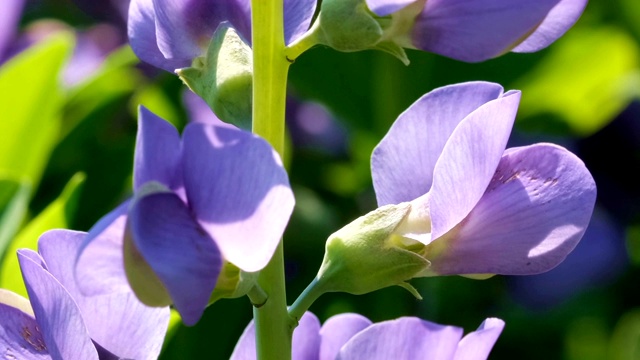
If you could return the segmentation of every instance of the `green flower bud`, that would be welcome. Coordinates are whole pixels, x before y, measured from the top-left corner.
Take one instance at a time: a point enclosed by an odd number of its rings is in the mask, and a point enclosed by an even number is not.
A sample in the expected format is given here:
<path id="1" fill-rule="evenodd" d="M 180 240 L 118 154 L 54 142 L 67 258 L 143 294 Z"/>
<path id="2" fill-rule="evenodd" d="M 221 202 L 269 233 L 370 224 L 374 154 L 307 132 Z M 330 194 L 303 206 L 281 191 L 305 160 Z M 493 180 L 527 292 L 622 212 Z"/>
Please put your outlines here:
<path id="1" fill-rule="evenodd" d="M 205 56 L 195 58 L 191 67 L 176 70 L 177 74 L 190 89 L 204 99 L 218 117 L 224 121 L 246 130 L 251 130 L 252 108 L 252 50 L 229 23 L 223 21 L 216 30 L 212 38 Z"/>
<path id="2" fill-rule="evenodd" d="M 216 286 L 210 298 L 209 303 L 210 305 L 219 300 L 227 297 L 228 299 L 241 297 L 247 294 L 255 285 L 257 281 L 258 273 L 252 273 L 244 272 L 234 265 L 224 260 L 224 262 L 217 280 Z"/>
<path id="3" fill-rule="evenodd" d="M 419 299 L 421 295 L 405 281 L 424 273 L 431 263 L 419 254 L 424 245 L 414 242 L 394 233 L 410 211 L 411 206 L 408 202 L 396 205 L 389 205 L 381 207 L 357 219 L 330 236 L 326 244 L 325 256 L 317 277 L 318 285 L 324 292 L 345 292 L 355 294 L 365 294 L 386 287 L 396 285 L 404 287 Z"/>

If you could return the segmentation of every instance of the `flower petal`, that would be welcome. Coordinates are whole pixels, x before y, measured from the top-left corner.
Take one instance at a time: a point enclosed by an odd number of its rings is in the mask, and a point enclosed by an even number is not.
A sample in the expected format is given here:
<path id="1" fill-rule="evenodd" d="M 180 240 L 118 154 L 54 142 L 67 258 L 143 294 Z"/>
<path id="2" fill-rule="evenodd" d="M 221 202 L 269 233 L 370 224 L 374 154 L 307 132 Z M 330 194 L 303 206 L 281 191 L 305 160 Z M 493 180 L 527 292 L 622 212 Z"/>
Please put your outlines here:
<path id="1" fill-rule="evenodd" d="M 486 0 L 482 1 L 472 0 L 428 0 L 421 14 L 417 17 L 413 33 L 413 40 L 416 47 L 423 50 L 439 54 L 462 61 L 473 62 L 483 61 L 497 56 L 508 51 L 533 31 L 545 18 L 551 10 L 561 0 Z"/>
<path id="2" fill-rule="evenodd" d="M 78 306 L 83 316 L 84 322 L 92 339 L 105 349 L 121 358 L 142 359 L 156 359 L 160 352 L 169 320 L 169 308 L 153 308 L 143 305 L 131 291 L 127 293 L 117 293 L 94 296 L 84 296 L 77 287 L 73 272 L 73 262 L 68 261 L 75 257 L 82 241 L 87 233 L 64 230 L 53 230 L 47 232 L 40 237 L 38 244 L 39 252 L 46 262 L 48 271 L 62 284 Z M 124 266 L 119 262 L 120 267 Z"/>
<path id="3" fill-rule="evenodd" d="M 416 2 L 416 0 L 366 0 L 367 5 L 370 10 L 377 15 L 383 17 L 391 14 L 400 10 L 410 4 Z"/>
<path id="4" fill-rule="evenodd" d="M 504 155 L 486 192 L 468 217 L 450 233 L 432 243 L 435 247 L 441 241 L 442 252 L 431 258 L 431 270 L 439 274 L 501 274 L 520 275 L 541 273 L 558 265 L 575 246 L 581 238 L 589 222 L 596 198 L 596 188 L 593 178 L 580 159 L 562 147 L 550 144 L 537 144 L 531 146 L 511 149 Z"/>
<path id="5" fill-rule="evenodd" d="M 127 200 L 102 218 L 90 229 L 78 251 L 75 263 L 75 272 L 78 285 L 84 295 L 95 295 L 119 292 L 127 292 L 131 291 L 124 269 L 123 250 L 123 240 L 128 208 L 131 200 Z"/>
<path id="6" fill-rule="evenodd" d="M 324 323 L 320 331 L 321 342 L 319 360 L 335 360 L 340 350 L 352 337 L 372 324 L 370 320 L 361 315 L 353 313 L 346 313 L 333 316 Z"/>
<path id="7" fill-rule="evenodd" d="M 530 36 L 512 50 L 514 52 L 534 52 L 546 47 L 560 37 L 570 28 L 574 25 L 581 15 L 587 4 L 587 0 L 561 0 L 549 13 L 543 21 Z"/>
<path id="8" fill-rule="evenodd" d="M 141 60 L 172 73 L 175 69 L 190 66 L 191 61 L 183 59 L 166 59 L 158 47 L 156 39 L 155 11 L 153 5 L 153 0 L 132 0 L 130 4 L 128 16 L 128 35 L 131 47 L 135 53 Z"/>
<path id="9" fill-rule="evenodd" d="M 32 259 L 35 252 L 27 249 L 18 250 L 18 256 L 26 287 L 46 348 L 54 359 L 68 359 L 73 360 L 98 359 L 98 355 L 85 326 L 79 309 L 71 297 L 60 283 L 47 271 L 43 268 L 42 264 L 36 262 Z"/>
<path id="10" fill-rule="evenodd" d="M 224 1 L 202 0 L 153 0 L 155 12 L 157 45 L 167 59 L 186 60 L 190 62 L 185 66 L 190 66 L 191 60 L 204 54 L 207 48 L 215 30 L 222 21 L 229 21 L 238 32 L 246 39 L 250 39 L 250 0 L 228 0 Z"/>
<path id="11" fill-rule="evenodd" d="M 3 9 L 0 13 L 0 64 L 4 59 L 4 53 L 8 48 L 13 40 L 18 28 L 18 27 L 24 6 L 25 0 L 5 0 L 2 5 Z"/>
<path id="12" fill-rule="evenodd" d="M 477 330 L 466 335 L 459 343 L 454 360 L 486 360 L 488 357 L 490 352 L 502 331 L 505 324 L 501 319 L 493 318 L 488 318 L 481 324 Z"/>
<path id="13" fill-rule="evenodd" d="M 180 150 L 180 137 L 176 128 L 166 121 L 151 112 L 143 106 L 139 106 L 139 114 L 138 129 L 134 159 L 134 190 L 138 191 L 142 185 L 150 181 L 156 181 L 163 184 L 169 188 L 174 190 L 182 186 L 180 162 L 181 151 Z"/>
<path id="14" fill-rule="evenodd" d="M 438 88 L 424 95 L 399 116 L 385 136 L 373 151 L 371 162 L 373 182 L 379 206 L 410 201 L 424 195 L 431 188 L 435 164 L 452 132 L 465 117 L 484 104 L 501 96 L 503 90 L 500 85 L 486 82 L 469 82 Z"/>
<path id="15" fill-rule="evenodd" d="M 432 225 L 432 239 L 436 239 L 446 233 L 466 217 L 483 195 L 496 170 L 506 146 L 515 118 L 521 93 L 510 91 L 500 98 L 489 102 L 477 109 L 464 119 L 454 131 L 448 140 L 435 166 L 433 183 L 430 193 L 430 209 Z"/>
<path id="16" fill-rule="evenodd" d="M 370 326 L 353 337 L 350 341 L 345 344 L 340 353 L 340 360 L 413 359 L 436 360 L 453 358 L 459 341 L 462 336 L 462 329 L 457 327 L 440 325 L 412 317 L 404 317 L 399 319 L 378 323 Z"/>
<path id="17" fill-rule="evenodd" d="M 28 300 L 19 295 L 4 289 L 0 289 L 0 349 L 3 349 L 4 358 L 9 359 L 51 359 L 47 350 L 41 333 Z"/>
<path id="18" fill-rule="evenodd" d="M 183 140 L 183 158 L 185 189 L 190 206 L 201 225 L 215 240 L 226 259 L 244 271 L 253 272 L 260 270 L 267 264 L 280 240 L 293 209 L 294 201 L 287 175 L 278 156 L 267 142 L 244 131 L 201 124 L 189 124 L 184 131 Z"/>
<path id="19" fill-rule="evenodd" d="M 311 20 L 315 12 L 317 1 L 315 0 L 284 0 L 284 22 L 285 40 L 286 44 L 289 44 L 305 33 L 310 28 Z"/>
<path id="20" fill-rule="evenodd" d="M 133 203 L 129 212 L 128 224 L 134 245 L 142 257 L 150 266 L 166 288 L 176 308 L 180 313 L 185 324 L 192 325 L 198 321 L 207 305 L 221 269 L 222 261 L 219 250 L 215 243 L 192 217 L 190 211 L 176 194 L 168 192 L 151 194 L 138 199 Z"/>

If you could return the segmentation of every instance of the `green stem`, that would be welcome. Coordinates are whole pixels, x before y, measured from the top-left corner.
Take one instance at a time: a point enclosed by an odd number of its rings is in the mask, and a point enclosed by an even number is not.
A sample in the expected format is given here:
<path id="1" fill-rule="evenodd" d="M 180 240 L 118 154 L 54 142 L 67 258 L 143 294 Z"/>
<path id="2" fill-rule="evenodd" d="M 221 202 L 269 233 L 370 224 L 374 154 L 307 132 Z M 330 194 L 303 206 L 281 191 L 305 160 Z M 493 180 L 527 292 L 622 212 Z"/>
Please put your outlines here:
<path id="1" fill-rule="evenodd" d="M 300 55 L 314 46 L 321 43 L 321 29 L 319 25 L 320 22 L 317 18 L 312 26 L 307 32 L 297 39 L 292 43 L 285 49 L 285 54 L 288 61 L 292 62 L 296 60 Z"/>
<path id="2" fill-rule="evenodd" d="M 287 75 L 289 64 L 284 53 L 283 0 L 252 0 L 252 32 L 253 56 L 253 108 L 252 112 L 253 132 L 268 141 L 282 157 L 284 153 L 284 123 Z M 269 297 L 264 305 L 253 310 L 256 329 L 256 344 L 257 358 L 261 360 L 291 360 L 291 336 L 295 324 L 288 315 L 286 304 L 283 247 L 281 241 L 269 263 L 260 273 L 258 283 Z"/>
<path id="3" fill-rule="evenodd" d="M 317 278 L 315 278 L 300 295 L 296 300 L 294 304 L 289 307 L 289 316 L 295 320 L 296 322 L 299 321 L 304 314 L 309 308 L 321 295 L 325 293 L 321 283 L 319 282 Z"/>

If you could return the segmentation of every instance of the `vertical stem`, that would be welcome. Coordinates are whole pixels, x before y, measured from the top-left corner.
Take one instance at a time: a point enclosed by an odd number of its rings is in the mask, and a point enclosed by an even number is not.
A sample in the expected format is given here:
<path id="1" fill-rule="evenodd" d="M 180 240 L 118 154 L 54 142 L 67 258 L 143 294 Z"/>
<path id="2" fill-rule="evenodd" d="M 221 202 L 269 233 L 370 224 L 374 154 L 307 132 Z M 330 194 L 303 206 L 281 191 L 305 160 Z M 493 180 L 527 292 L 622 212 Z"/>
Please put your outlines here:
<path id="1" fill-rule="evenodd" d="M 284 53 L 283 0 L 252 0 L 252 33 L 253 59 L 253 132 L 267 140 L 282 157 L 284 154 L 284 127 L 287 74 L 289 65 Z M 287 312 L 285 288 L 283 246 L 281 241 L 268 265 L 262 270 L 257 281 L 269 298 L 264 305 L 254 309 L 254 317 L 256 328 L 256 339 L 257 359 L 262 360 L 291 360 L 291 338 L 294 324 Z"/>

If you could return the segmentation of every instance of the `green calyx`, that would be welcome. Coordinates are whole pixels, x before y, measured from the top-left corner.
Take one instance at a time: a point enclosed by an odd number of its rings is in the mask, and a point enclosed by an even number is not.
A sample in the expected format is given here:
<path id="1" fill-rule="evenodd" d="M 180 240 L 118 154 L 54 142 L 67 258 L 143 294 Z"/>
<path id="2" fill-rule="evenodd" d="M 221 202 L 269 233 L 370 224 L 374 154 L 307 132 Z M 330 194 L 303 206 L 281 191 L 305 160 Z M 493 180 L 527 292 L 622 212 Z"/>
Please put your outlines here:
<path id="1" fill-rule="evenodd" d="M 329 237 L 326 246 L 325 256 L 317 278 L 324 292 L 345 292 L 355 294 L 365 294 L 385 287 L 397 285 L 406 289 L 420 299 L 418 292 L 406 282 L 422 273 L 430 266 L 430 262 L 418 254 L 416 250 L 403 247 L 394 232 L 412 208 L 408 202 L 397 205 L 388 205 L 377 209 L 357 219 Z"/>
<path id="2" fill-rule="evenodd" d="M 204 99 L 217 116 L 224 121 L 246 130 L 250 130 L 252 121 L 252 83 L 253 69 L 252 50 L 229 23 L 223 21 L 216 30 L 205 55 L 194 59 L 191 67 L 176 70 L 177 74 L 192 91 Z"/>
<path id="3" fill-rule="evenodd" d="M 226 261 L 224 261 L 213 292 L 210 297 L 209 304 L 210 305 L 219 300 L 225 298 L 237 298 L 246 295 L 256 284 L 258 273 L 248 273 L 241 270 L 234 265 Z"/>

